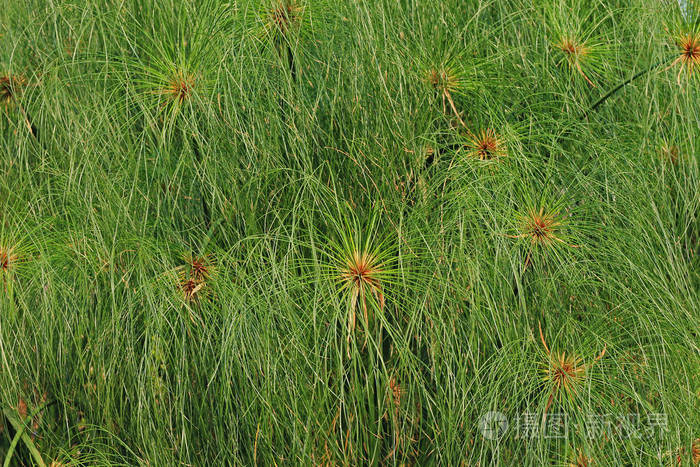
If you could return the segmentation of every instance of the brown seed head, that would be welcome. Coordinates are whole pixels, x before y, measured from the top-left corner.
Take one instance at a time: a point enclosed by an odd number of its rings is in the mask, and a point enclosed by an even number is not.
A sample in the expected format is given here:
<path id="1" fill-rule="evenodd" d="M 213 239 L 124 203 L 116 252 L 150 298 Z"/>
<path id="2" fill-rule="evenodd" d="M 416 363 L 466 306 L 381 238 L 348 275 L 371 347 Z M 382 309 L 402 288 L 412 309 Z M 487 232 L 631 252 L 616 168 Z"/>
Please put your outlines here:
<path id="1" fill-rule="evenodd" d="M 483 130 L 476 135 L 470 136 L 469 147 L 469 155 L 480 160 L 490 160 L 499 158 L 507 155 L 507 150 L 504 140 L 491 128 Z"/>
<path id="2" fill-rule="evenodd" d="M 380 309 L 384 308 L 384 296 L 382 290 L 381 277 L 383 273 L 381 263 L 372 254 L 356 250 L 347 256 L 345 260 L 338 265 L 338 277 L 342 290 L 348 291 L 350 300 L 347 325 L 348 357 L 350 357 L 350 348 L 349 344 L 356 328 L 356 322 L 358 302 L 361 308 L 365 323 L 369 323 L 368 295 L 376 300 Z"/>
<path id="3" fill-rule="evenodd" d="M 580 42 L 574 38 L 569 36 L 563 36 L 555 45 L 555 47 L 562 51 L 570 62 L 577 61 L 591 54 L 591 49 L 584 43 Z"/>
<path id="4" fill-rule="evenodd" d="M 700 66 L 700 33 L 689 33 L 680 37 L 678 44 L 680 49 L 679 56 L 674 63 L 680 64 L 679 76 L 683 69 L 687 70 L 689 76 L 693 74 L 696 68 Z"/>
<path id="5" fill-rule="evenodd" d="M 523 217 L 522 222 L 522 233 L 514 237 L 523 238 L 529 238 L 532 245 L 538 245 L 547 246 L 551 244 L 555 241 L 563 241 L 557 237 L 557 233 L 561 225 L 561 221 L 553 214 L 544 212 L 544 208 L 540 208 L 540 211 L 529 210 L 528 215 Z"/>
<path id="6" fill-rule="evenodd" d="M 545 414 L 551 405 L 555 397 L 559 395 L 562 389 L 568 394 L 572 395 L 576 393 L 579 385 L 584 379 L 587 367 L 591 367 L 602 358 L 605 354 L 607 346 L 606 345 L 594 361 L 587 365 L 585 365 L 580 357 L 573 355 L 568 355 L 564 352 L 557 354 L 551 352 L 545 340 L 541 326 L 538 322 L 540 338 L 549 361 L 545 364 L 544 373 L 544 380 L 550 388 L 550 394 L 545 410 Z"/>
<path id="7" fill-rule="evenodd" d="M 343 285 L 343 289 L 347 289 L 350 293 L 350 304 L 351 312 L 349 316 L 348 330 L 351 331 L 355 328 L 355 311 L 359 301 L 366 320 L 368 319 L 368 310 L 367 301 L 368 295 L 378 300 L 379 307 L 383 309 L 384 303 L 384 298 L 380 276 L 383 274 L 382 266 L 372 254 L 356 251 L 340 266 L 339 279 Z"/>
<path id="8" fill-rule="evenodd" d="M 450 92 L 455 91 L 458 87 L 458 81 L 456 75 L 452 72 L 444 68 L 436 69 L 438 68 L 433 68 L 428 73 L 426 79 L 429 85 L 441 93 Z"/>
<path id="9" fill-rule="evenodd" d="M 589 78 L 583 70 L 582 64 L 592 54 L 592 48 L 581 41 L 569 36 L 563 36 L 560 40 L 554 44 L 554 47 L 561 51 L 563 53 L 570 68 L 578 72 L 591 86 L 595 87 L 595 85 Z"/>
<path id="10" fill-rule="evenodd" d="M 550 355 L 549 367 L 545 369 L 546 375 L 545 380 L 549 382 L 556 392 L 563 389 L 568 393 L 576 392 L 577 386 L 583 378 L 585 374 L 585 366 L 581 358 L 573 355 L 568 355 L 564 352 L 557 355 Z"/>
<path id="11" fill-rule="evenodd" d="M 696 438 L 692 444 L 691 452 L 694 465 L 700 464 L 700 438 Z"/>
<path id="12" fill-rule="evenodd" d="M 189 256 L 185 258 L 190 268 L 191 275 L 195 280 L 202 281 L 208 280 L 212 275 L 214 268 L 214 264 L 209 255 L 199 257 Z"/>
<path id="13" fill-rule="evenodd" d="M 8 248 L 0 246 L 0 274 L 4 275 L 9 273 L 13 269 L 16 264 L 18 260 L 18 256 L 14 253 L 13 248 Z"/>
<path id="14" fill-rule="evenodd" d="M 378 276 L 382 273 L 380 266 L 372 254 L 356 252 L 355 251 L 340 271 L 340 278 L 351 290 L 356 291 L 358 295 L 364 295 L 365 291 L 375 293 L 381 291 L 381 284 Z"/>
<path id="15" fill-rule="evenodd" d="M 196 257 L 190 255 L 185 257 L 186 266 L 182 266 L 178 267 L 178 277 L 179 287 L 186 301 L 191 302 L 196 302 L 209 295 L 208 281 L 211 279 L 214 271 L 214 262 L 208 255 Z"/>
<path id="16" fill-rule="evenodd" d="M 167 88 L 162 92 L 166 95 L 173 101 L 179 104 L 183 103 L 191 97 L 195 83 L 195 79 L 193 75 L 180 72 L 177 72 L 172 78 Z"/>
<path id="17" fill-rule="evenodd" d="M 189 278 L 189 279 L 181 277 L 180 283 L 180 287 L 186 301 L 194 302 L 198 301 L 200 291 L 205 284 L 196 280 L 193 278 Z"/>

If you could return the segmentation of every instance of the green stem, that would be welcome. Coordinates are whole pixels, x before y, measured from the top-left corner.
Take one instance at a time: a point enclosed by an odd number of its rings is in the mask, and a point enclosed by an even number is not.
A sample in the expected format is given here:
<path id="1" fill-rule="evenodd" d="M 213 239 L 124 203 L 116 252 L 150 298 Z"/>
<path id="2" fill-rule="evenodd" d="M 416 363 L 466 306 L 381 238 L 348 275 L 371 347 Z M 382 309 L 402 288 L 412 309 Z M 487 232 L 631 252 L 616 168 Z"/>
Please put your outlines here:
<path id="1" fill-rule="evenodd" d="M 43 403 L 30 413 L 23 422 L 14 416 L 8 408 L 3 411 L 6 417 L 13 426 L 16 432 L 14 437 L 6 454 L 3 467 L 9 467 L 17 445 L 20 439 L 22 439 L 25 445 L 32 455 L 36 464 L 41 467 L 45 467 L 42 457 L 38 450 L 29 437 L 25 434 L 25 430 L 29 425 L 32 419 L 47 407 L 54 402 L 49 403 Z"/>
<path id="2" fill-rule="evenodd" d="M 211 215 L 206 198 L 206 194 L 204 189 L 200 189 L 200 195 L 202 198 L 202 209 L 204 218 L 204 222 L 207 229 L 209 229 L 211 225 Z M 191 140 L 192 142 L 192 147 L 196 160 L 200 167 L 198 168 L 202 169 L 202 156 L 197 139 L 193 135 Z"/>
<path id="3" fill-rule="evenodd" d="M 22 105 L 18 103 L 18 106 L 21 113 L 24 119 L 24 121 L 31 135 L 38 140 L 38 131 L 31 121 L 27 112 Z"/>
<path id="4" fill-rule="evenodd" d="M 640 77 L 662 65 L 667 63 L 675 57 L 670 58 L 665 60 L 662 60 L 652 65 L 648 68 L 637 73 L 630 78 L 616 86 L 607 93 L 591 106 L 589 110 L 583 115 L 586 116 L 591 112 L 595 111 L 601 105 L 609 98 L 619 91 L 621 89 L 634 81 Z"/>

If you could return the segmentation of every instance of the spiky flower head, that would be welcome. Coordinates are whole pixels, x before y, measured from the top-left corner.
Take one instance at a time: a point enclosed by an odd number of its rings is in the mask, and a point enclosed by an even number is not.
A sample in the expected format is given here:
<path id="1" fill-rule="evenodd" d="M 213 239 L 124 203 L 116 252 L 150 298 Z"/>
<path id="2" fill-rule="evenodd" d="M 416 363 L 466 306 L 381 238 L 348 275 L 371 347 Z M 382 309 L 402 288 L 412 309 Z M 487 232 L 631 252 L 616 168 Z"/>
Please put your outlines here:
<path id="1" fill-rule="evenodd" d="M 19 270 L 26 257 L 26 251 L 19 252 L 17 248 L 0 243 L 0 283 L 2 283 L 2 288 L 6 290 L 10 280 Z"/>
<path id="2" fill-rule="evenodd" d="M 18 255 L 14 251 L 13 247 L 8 247 L 0 246 L 0 275 L 5 276 L 11 273 L 15 268 L 18 261 Z"/>
<path id="3" fill-rule="evenodd" d="M 542 366 L 543 380 L 550 393 L 548 401 L 545 409 L 546 414 L 554 399 L 565 395 L 569 397 L 574 396 L 585 379 L 587 370 L 591 367 L 605 355 L 606 346 L 591 364 L 585 364 L 582 358 L 574 354 L 563 352 L 555 353 L 550 350 L 545 340 L 541 326 L 538 322 L 540 338 L 547 356 L 547 360 Z"/>
<path id="4" fill-rule="evenodd" d="M 470 134 L 468 144 L 468 154 L 473 157 L 483 161 L 498 159 L 507 155 L 507 149 L 504 139 L 492 129 L 488 128 L 476 134 Z"/>
<path id="5" fill-rule="evenodd" d="M 459 89 L 459 79 L 458 74 L 455 69 L 447 65 L 439 67 L 435 67 L 428 70 L 425 77 L 427 84 L 441 94 L 446 92 L 453 93 L 457 92 Z"/>
<path id="6" fill-rule="evenodd" d="M 458 110 L 452 94 L 459 94 L 464 92 L 469 84 L 453 61 L 447 61 L 437 66 L 429 67 L 425 73 L 424 80 L 428 85 L 429 89 L 436 94 L 442 101 L 442 107 L 443 113 L 448 113 L 448 107 L 457 119 L 461 126 L 468 130 L 467 126 Z"/>
<path id="7" fill-rule="evenodd" d="M 193 278 L 199 281 L 206 281 L 211 278 L 215 270 L 215 263 L 211 255 L 195 256 L 190 254 L 185 257 L 185 260 L 189 267 Z"/>
<path id="8" fill-rule="evenodd" d="M 361 246 L 351 240 L 345 244 L 345 248 L 339 249 L 335 260 L 336 264 L 334 274 L 336 280 L 339 284 L 341 293 L 347 296 L 348 301 L 347 320 L 347 353 L 350 358 L 350 345 L 357 327 L 357 320 L 358 308 L 361 308 L 361 312 L 364 319 L 362 323 L 365 334 L 365 344 L 367 343 L 370 319 L 373 315 L 371 311 L 384 310 L 385 300 L 383 286 L 385 270 L 384 265 L 376 250 L 369 249 L 367 244 Z"/>
<path id="9" fill-rule="evenodd" d="M 350 292 L 351 300 L 351 307 L 354 309 L 359 302 L 365 311 L 367 310 L 367 300 L 369 296 L 376 298 L 382 307 L 385 299 L 382 290 L 381 277 L 383 272 L 382 265 L 373 254 L 365 251 L 355 250 L 350 253 L 341 264 L 339 268 L 339 278 L 342 284 L 342 287 Z"/>
<path id="10" fill-rule="evenodd" d="M 592 59 L 595 50 L 595 46 L 588 44 L 587 41 L 578 38 L 573 34 L 563 34 L 553 43 L 553 47 L 563 55 L 562 60 L 566 62 L 571 70 L 576 72 L 582 76 L 592 87 L 596 86 L 584 70 Z"/>
<path id="11" fill-rule="evenodd" d="M 585 367 L 581 358 L 572 354 L 566 354 L 566 352 L 562 352 L 557 354 L 550 354 L 550 357 L 544 369 L 544 380 L 556 391 L 564 390 L 567 394 L 574 394 L 577 390 L 577 388 L 585 374 Z"/>
<path id="12" fill-rule="evenodd" d="M 180 105 L 191 99 L 195 86 L 196 80 L 194 75 L 192 74 L 181 71 L 175 71 L 169 80 L 168 84 L 160 93 L 169 99 L 161 104 L 164 106 L 171 102 Z"/>
<path id="13" fill-rule="evenodd" d="M 678 66 L 679 68 L 677 79 L 679 84 L 680 84 L 681 75 L 685 69 L 689 78 L 693 76 L 697 68 L 700 68 L 700 32 L 689 32 L 678 37 L 677 42 L 679 49 L 679 54 L 672 64 L 672 66 Z"/>
<path id="14" fill-rule="evenodd" d="M 190 302 L 194 302 L 198 301 L 199 296 L 199 292 L 206 284 L 202 282 L 199 282 L 195 279 L 191 277 L 187 278 L 184 273 L 181 273 L 180 278 L 180 287 L 182 291 L 184 297 L 186 301 Z"/>
<path id="15" fill-rule="evenodd" d="M 558 242 L 565 243 L 558 235 L 562 226 L 563 222 L 556 211 L 552 212 L 547 212 L 543 206 L 539 210 L 533 209 L 529 209 L 527 215 L 521 216 L 520 223 L 520 234 L 509 236 L 513 238 L 525 238 L 530 240 L 532 246 L 539 246 L 546 247 Z"/>
<path id="16" fill-rule="evenodd" d="M 214 262 L 210 256 L 195 256 L 189 255 L 185 257 L 186 266 L 177 267 L 178 275 L 178 284 L 185 301 L 195 303 L 200 301 L 201 299 L 209 297 L 209 282 L 214 272 Z"/>
<path id="17" fill-rule="evenodd" d="M 351 342 L 357 342 L 358 323 L 360 335 L 364 335 L 366 344 L 370 336 L 382 327 L 382 320 L 377 318 L 383 315 L 386 305 L 386 296 L 391 290 L 397 279 L 398 270 L 396 264 L 397 257 L 392 237 L 379 233 L 381 215 L 377 209 L 366 222 L 359 219 L 350 204 L 339 214 L 340 218 L 330 217 L 336 231 L 332 237 L 326 237 L 326 244 L 323 250 L 325 260 L 322 266 L 322 277 L 328 284 L 333 286 L 335 298 L 340 300 L 338 304 L 342 306 L 342 312 L 345 318 L 348 355 L 350 358 Z"/>
<path id="18" fill-rule="evenodd" d="M 409 72 L 416 84 L 421 84 L 426 91 L 425 96 L 429 99 L 439 99 L 442 104 L 442 111 L 446 114 L 452 113 L 462 127 L 468 129 L 462 117 L 462 110 L 458 109 L 459 103 L 454 100 L 459 95 L 466 95 L 482 86 L 484 80 L 477 77 L 484 69 L 485 60 L 477 58 L 476 50 L 457 47 L 442 48 L 437 44 L 426 44 L 421 40 L 419 44 L 415 44 L 418 54 Z"/>
<path id="19" fill-rule="evenodd" d="M 700 438 L 698 438 L 693 441 L 691 449 L 691 455 L 693 462 L 694 466 L 700 464 Z"/>

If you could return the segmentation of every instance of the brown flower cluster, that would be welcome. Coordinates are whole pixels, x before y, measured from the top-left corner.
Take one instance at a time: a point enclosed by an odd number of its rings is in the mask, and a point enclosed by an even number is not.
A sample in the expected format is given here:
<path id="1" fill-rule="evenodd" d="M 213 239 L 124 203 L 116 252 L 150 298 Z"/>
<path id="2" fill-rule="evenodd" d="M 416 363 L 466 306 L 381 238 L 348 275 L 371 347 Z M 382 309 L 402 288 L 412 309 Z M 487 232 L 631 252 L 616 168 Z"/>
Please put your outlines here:
<path id="1" fill-rule="evenodd" d="M 178 278 L 179 286 L 184 298 L 188 302 L 195 303 L 209 297 L 210 290 L 208 284 L 214 272 L 214 261 L 209 255 L 203 256 L 189 256 L 185 257 L 186 265 L 178 268 Z"/>

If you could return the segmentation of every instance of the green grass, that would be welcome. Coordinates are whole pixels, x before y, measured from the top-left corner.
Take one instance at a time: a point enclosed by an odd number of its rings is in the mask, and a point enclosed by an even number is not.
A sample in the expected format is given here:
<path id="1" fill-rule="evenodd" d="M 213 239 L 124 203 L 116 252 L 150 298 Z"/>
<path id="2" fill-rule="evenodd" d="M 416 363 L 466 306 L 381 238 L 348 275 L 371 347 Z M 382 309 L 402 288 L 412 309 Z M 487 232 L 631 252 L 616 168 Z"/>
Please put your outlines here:
<path id="1" fill-rule="evenodd" d="M 700 459 L 700 96 L 700 66 L 681 70 L 679 38 L 700 31 L 698 5 L 685 17 L 675 1 L 296 0 L 292 2 L 197 0 L 32 0 L 0 3 L 0 160 L 0 459 L 6 465 L 377 465 L 696 465 Z M 510 424 L 505 432 L 483 431 L 490 411 L 502 413 Z M 588 421 L 610 421 L 606 433 L 587 433 Z M 632 432 L 622 422 L 637 414 Z M 551 432 L 565 416 L 567 430 Z"/>

